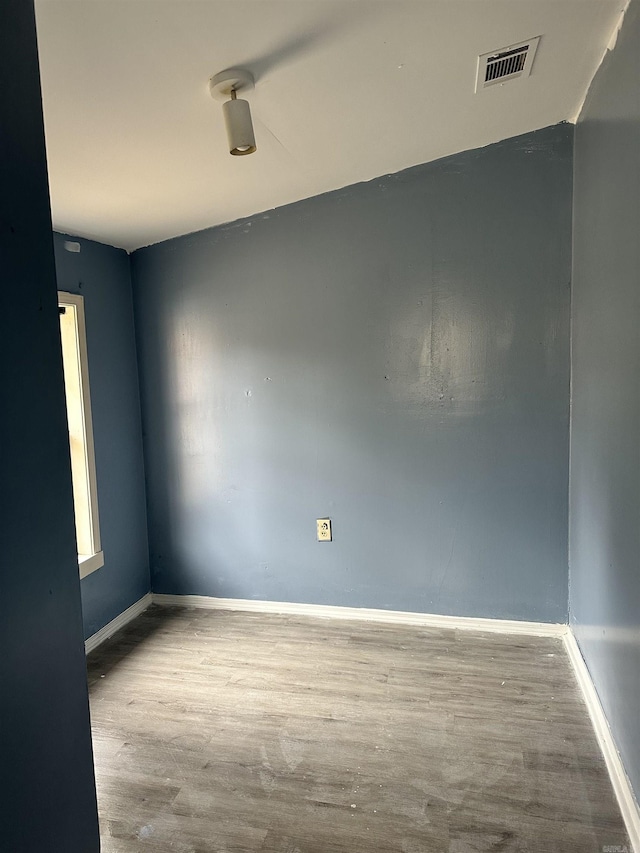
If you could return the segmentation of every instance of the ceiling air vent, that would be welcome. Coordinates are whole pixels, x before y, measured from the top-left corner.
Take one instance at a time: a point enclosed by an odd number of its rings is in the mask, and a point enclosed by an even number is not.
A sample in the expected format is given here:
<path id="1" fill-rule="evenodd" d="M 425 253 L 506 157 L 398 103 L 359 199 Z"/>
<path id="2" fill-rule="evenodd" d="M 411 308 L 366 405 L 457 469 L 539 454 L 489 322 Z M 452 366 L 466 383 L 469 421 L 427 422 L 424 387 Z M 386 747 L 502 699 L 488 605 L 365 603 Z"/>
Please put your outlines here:
<path id="1" fill-rule="evenodd" d="M 539 36 L 523 42 L 505 47 L 479 56 L 476 86 L 476 92 L 493 85 L 529 76 L 540 39 Z"/>

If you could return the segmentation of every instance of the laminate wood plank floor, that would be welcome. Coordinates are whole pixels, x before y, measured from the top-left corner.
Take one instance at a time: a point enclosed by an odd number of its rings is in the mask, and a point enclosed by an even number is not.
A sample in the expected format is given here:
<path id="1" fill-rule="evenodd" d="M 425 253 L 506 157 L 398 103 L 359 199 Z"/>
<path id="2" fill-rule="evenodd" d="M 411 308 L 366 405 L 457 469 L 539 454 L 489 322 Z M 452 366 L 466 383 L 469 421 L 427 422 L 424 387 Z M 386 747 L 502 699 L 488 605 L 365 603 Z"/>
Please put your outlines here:
<path id="1" fill-rule="evenodd" d="M 511 851 L 538 853 L 602 853 L 605 846 L 631 849 L 602 758 L 561 640 L 263 614 L 153 607 L 88 656 L 88 672 L 103 853 L 242 853 L 261 850 L 273 853 L 456 853 Z"/>

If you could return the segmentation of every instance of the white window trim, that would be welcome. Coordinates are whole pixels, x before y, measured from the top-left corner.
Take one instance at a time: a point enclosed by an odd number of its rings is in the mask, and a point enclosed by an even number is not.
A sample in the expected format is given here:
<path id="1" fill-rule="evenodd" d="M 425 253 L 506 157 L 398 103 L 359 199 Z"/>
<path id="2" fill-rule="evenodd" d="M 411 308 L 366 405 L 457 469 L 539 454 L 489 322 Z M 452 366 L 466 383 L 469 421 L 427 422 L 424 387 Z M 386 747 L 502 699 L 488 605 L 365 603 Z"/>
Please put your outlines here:
<path id="1" fill-rule="evenodd" d="M 97 485 L 90 395 L 84 302 L 83 296 L 58 290 L 58 306 L 74 306 L 77 328 L 78 361 L 80 370 L 80 378 L 86 462 L 86 471 L 89 500 L 90 532 L 92 554 L 78 554 L 79 573 L 81 580 L 104 565 L 104 556 L 101 546 L 99 523 Z"/>
<path id="2" fill-rule="evenodd" d="M 79 572 L 81 580 L 104 565 L 104 554 L 102 550 L 92 555 L 84 555 L 78 554 Z"/>

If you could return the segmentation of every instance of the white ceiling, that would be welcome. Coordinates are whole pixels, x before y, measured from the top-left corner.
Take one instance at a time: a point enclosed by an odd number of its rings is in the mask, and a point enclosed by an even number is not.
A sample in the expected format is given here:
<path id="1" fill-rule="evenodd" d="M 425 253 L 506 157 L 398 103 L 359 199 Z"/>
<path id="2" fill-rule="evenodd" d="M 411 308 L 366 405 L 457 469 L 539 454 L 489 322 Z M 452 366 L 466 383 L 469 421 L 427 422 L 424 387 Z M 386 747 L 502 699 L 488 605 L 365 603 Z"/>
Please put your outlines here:
<path id="1" fill-rule="evenodd" d="M 265 0 L 37 0 L 36 7 L 54 228 L 130 249 L 232 220 L 467 149 L 471 149 L 575 117 L 625 2 L 618 0 Z M 220 106 L 208 93 L 209 76 L 234 65 L 250 69 L 258 81 L 250 99 L 259 151 L 248 157 L 229 156 Z M 474 93 L 477 55 L 542 34 L 531 78 Z"/>

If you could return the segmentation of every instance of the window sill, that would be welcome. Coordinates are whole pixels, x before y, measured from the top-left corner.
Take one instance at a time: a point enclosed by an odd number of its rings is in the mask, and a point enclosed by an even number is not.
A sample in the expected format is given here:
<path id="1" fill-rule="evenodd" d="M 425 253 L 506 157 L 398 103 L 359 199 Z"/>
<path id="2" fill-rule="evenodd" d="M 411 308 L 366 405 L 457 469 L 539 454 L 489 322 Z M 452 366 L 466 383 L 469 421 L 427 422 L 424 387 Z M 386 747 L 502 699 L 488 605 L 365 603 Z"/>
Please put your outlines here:
<path id="1" fill-rule="evenodd" d="M 79 573 L 81 579 L 92 573 L 104 565 L 104 555 L 101 550 L 97 553 L 92 555 L 78 555 Z"/>

